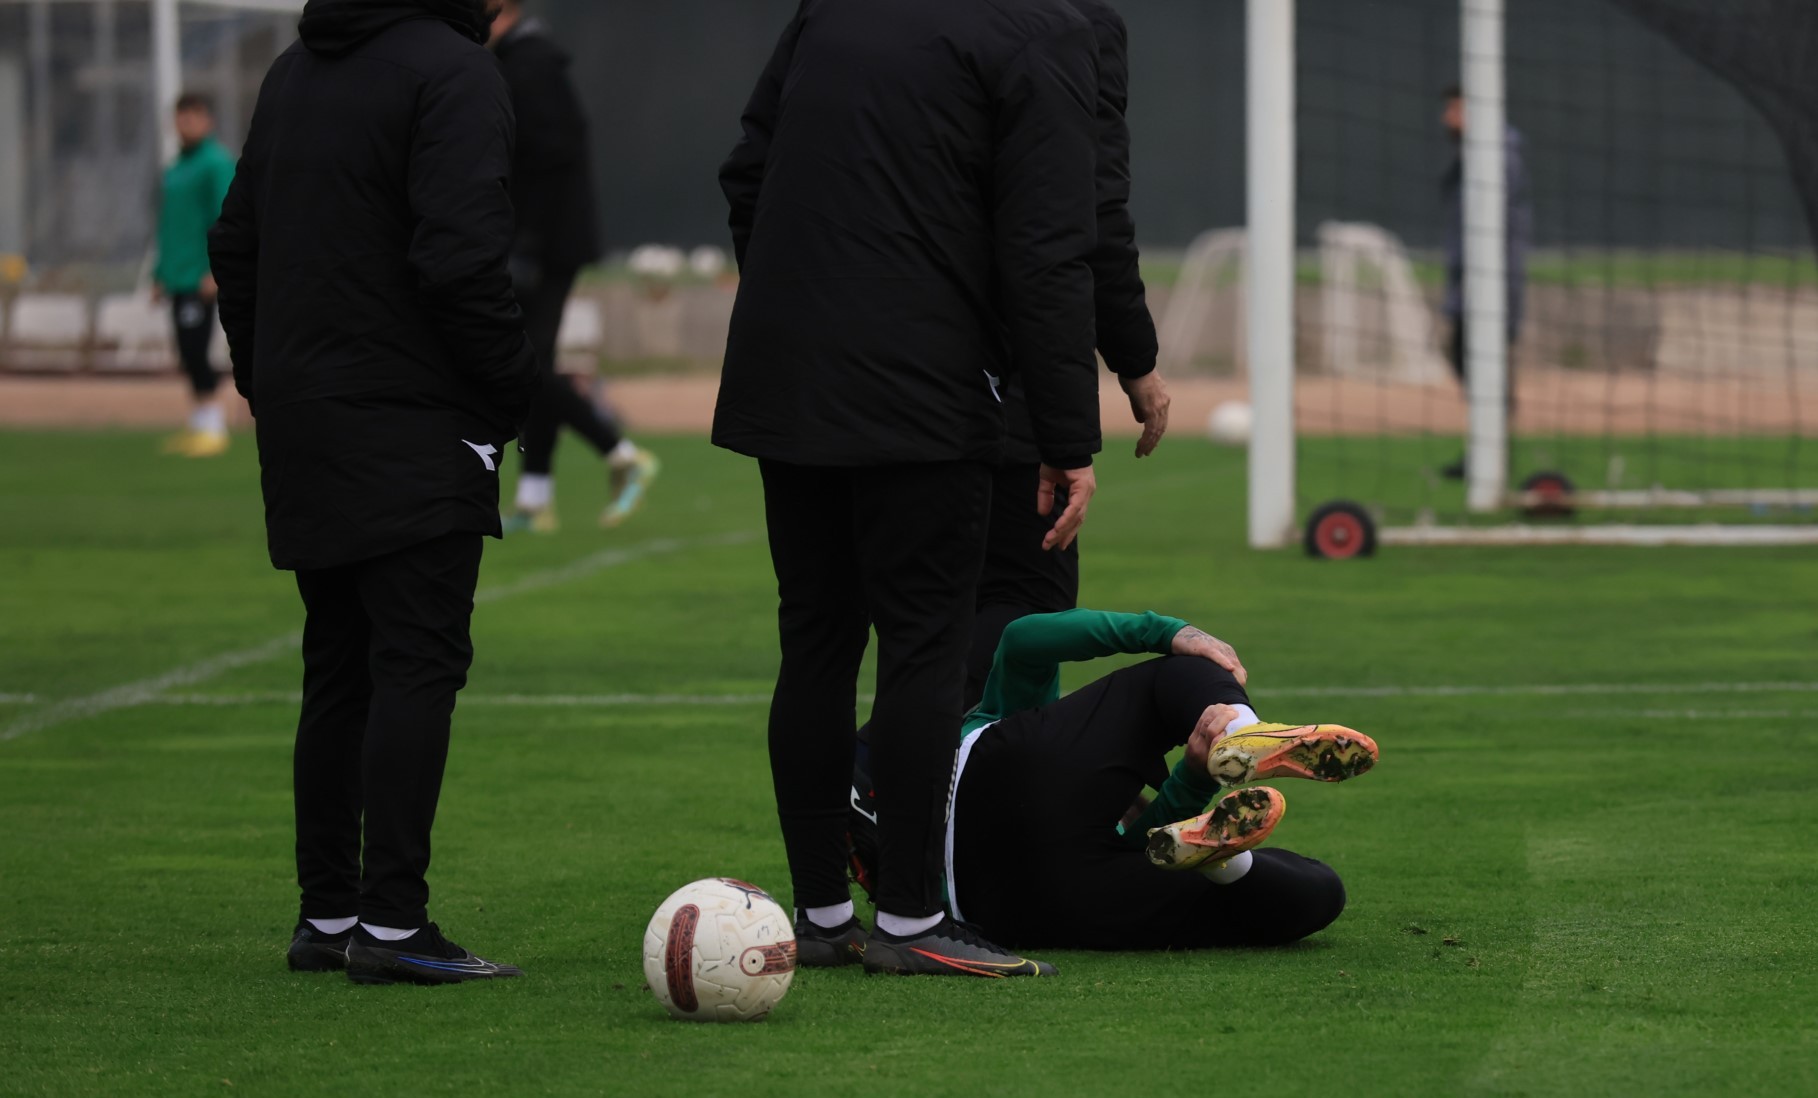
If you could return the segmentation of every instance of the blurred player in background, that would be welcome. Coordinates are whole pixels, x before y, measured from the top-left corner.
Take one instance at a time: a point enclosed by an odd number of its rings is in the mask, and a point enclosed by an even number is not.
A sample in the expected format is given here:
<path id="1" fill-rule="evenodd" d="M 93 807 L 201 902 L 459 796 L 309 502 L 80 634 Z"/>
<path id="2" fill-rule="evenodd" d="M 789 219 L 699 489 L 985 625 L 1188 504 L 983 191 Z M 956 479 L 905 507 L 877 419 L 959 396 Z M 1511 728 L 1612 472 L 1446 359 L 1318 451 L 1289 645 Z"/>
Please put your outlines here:
<path id="1" fill-rule="evenodd" d="M 157 234 L 157 258 L 153 274 L 155 294 L 170 300 L 178 355 L 194 397 L 187 430 L 167 441 L 165 451 L 199 458 L 219 455 L 229 448 L 225 411 L 218 397 L 219 380 L 209 354 L 215 323 L 217 285 L 210 268 L 207 233 L 218 217 L 235 172 L 235 161 L 215 136 L 215 119 L 211 103 L 199 94 L 182 95 L 175 105 L 174 121 L 181 152 L 164 173 Z"/>
<path id="2" fill-rule="evenodd" d="M 1286 944 L 1327 927 L 1342 911 L 1346 897 L 1337 873 L 1318 861 L 1281 849 L 1259 849 L 1283 814 L 1286 801 L 1272 788 L 1220 791 L 1275 777 L 1339 782 L 1371 770 L 1378 756 L 1373 740 L 1341 725 L 1264 725 L 1248 703 L 1245 668 L 1229 645 L 1180 620 L 1159 615 L 1076 611 L 1023 617 L 1005 628 L 981 702 L 961 725 L 953 808 L 947 822 L 947 899 L 952 916 L 974 922 L 990 937 L 1019 948 L 1162 949 Z M 854 875 L 870 893 L 876 857 L 870 776 L 863 755 L 850 796 Z M 1160 657 L 1119 670 L 1062 699 L 1060 664 L 1120 654 L 1151 654 Z M 1184 744 L 1185 755 L 1170 771 L 1165 757 Z M 1158 790 L 1152 802 L 1142 798 L 1145 786 Z"/>
<path id="3" fill-rule="evenodd" d="M 772 775 L 797 909 L 796 940 L 827 943 L 829 958 L 850 963 L 863 939 L 846 880 L 846 808 L 854 753 L 857 679 L 871 628 L 879 639 L 872 744 L 879 761 L 879 917 L 863 960 L 868 970 L 948 974 L 979 964 L 1020 976 L 1053 970 L 1006 952 L 945 915 L 940 893 L 942 837 L 970 636 L 990 512 L 993 469 L 1002 457 L 1001 379 L 1020 371 L 1041 463 L 1031 502 L 1046 512 L 1063 489 L 1068 502 L 1036 544 L 1054 550 L 1073 542 L 1096 484 L 1091 461 L 1100 448 L 1090 259 L 1096 243 L 1096 38 L 1083 16 L 1059 0 L 804 0 L 748 102 L 741 140 L 721 171 L 741 274 L 715 416 L 713 442 L 759 460 L 779 603 L 781 664 L 768 727 Z"/>
<path id="4" fill-rule="evenodd" d="M 1442 194 L 1446 207 L 1447 254 L 1446 283 L 1443 311 L 1449 325 L 1446 349 L 1449 360 L 1468 396 L 1468 344 L 1465 309 L 1464 192 L 1463 146 L 1465 121 L 1465 103 L 1461 87 L 1452 84 L 1443 91 L 1442 123 L 1448 139 L 1457 151 L 1442 178 Z M 1511 125 L 1505 129 L 1507 337 L 1510 350 L 1506 379 L 1508 404 L 1511 414 L 1515 406 L 1514 351 L 1520 330 L 1525 302 L 1527 258 L 1532 243 L 1533 215 L 1522 133 Z M 1467 474 L 1464 457 L 1441 470 L 1447 478 L 1461 479 Z"/>
<path id="5" fill-rule="evenodd" d="M 655 456 L 624 438 L 619 426 L 558 371 L 558 335 L 565 306 L 580 270 L 600 255 L 599 232 L 591 174 L 587 118 L 569 77 L 571 60 L 539 18 L 524 13 L 522 0 L 505 0 L 493 22 L 491 44 L 510 89 L 517 122 L 517 141 L 512 167 L 511 196 L 518 223 L 510 261 L 513 283 L 541 369 L 538 394 L 521 441 L 523 456 L 514 509 L 506 517 L 507 531 L 553 532 L 559 526 L 553 500 L 553 461 L 561 427 L 575 431 L 606 460 L 610 497 L 600 521 L 604 527 L 618 526 L 638 508 L 660 467 Z"/>
<path id="6" fill-rule="evenodd" d="M 277 58 L 263 84 L 239 173 L 209 241 L 237 385 L 255 414 L 271 560 L 294 572 L 305 609 L 303 698 L 293 760 L 301 912 L 287 957 L 292 970 L 345 970 L 355 983 L 449 983 L 520 975 L 449 942 L 428 917 L 430 841 L 449 746 L 452 714 L 473 658 L 470 624 L 484 535 L 500 536 L 498 460 L 530 407 L 539 374 L 507 270 L 514 218 L 506 190 L 514 131 L 509 90 L 485 49 L 493 14 L 478 0 L 309 0 L 299 24 L 299 41 Z"/>

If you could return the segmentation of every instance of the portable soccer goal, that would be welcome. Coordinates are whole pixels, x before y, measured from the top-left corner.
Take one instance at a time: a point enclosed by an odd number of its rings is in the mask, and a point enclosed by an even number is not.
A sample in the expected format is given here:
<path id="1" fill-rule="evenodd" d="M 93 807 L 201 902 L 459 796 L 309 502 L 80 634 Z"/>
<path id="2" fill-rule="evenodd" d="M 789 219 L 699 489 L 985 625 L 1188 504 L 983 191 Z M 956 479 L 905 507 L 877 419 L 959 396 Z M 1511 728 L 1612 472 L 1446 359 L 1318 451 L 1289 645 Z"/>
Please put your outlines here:
<path id="1" fill-rule="evenodd" d="M 94 292 L 123 289 L 135 278 L 152 233 L 159 172 L 177 151 L 170 115 L 179 93 L 195 90 L 211 97 L 223 141 L 237 149 L 248 124 L 260 79 L 274 57 L 293 40 L 303 0 L 0 0 L 0 253 L 27 257 L 35 269 L 55 272 L 59 288 Z"/>
<path id="2" fill-rule="evenodd" d="M 1249 528 L 1254 547 L 1296 545 L 1328 558 L 1368 554 L 1379 544 L 1818 544 L 1818 277 L 1811 212 L 1818 207 L 1818 74 L 1807 55 L 1818 26 L 1809 5 L 1782 0 L 1250 0 L 1248 10 L 1248 232 L 1205 238 L 1188 257 L 1177 295 L 1189 302 L 1234 253 L 1247 266 L 1243 307 L 1251 405 Z M 1454 82 L 1462 95 L 1463 137 L 1454 153 L 1439 122 Z"/>

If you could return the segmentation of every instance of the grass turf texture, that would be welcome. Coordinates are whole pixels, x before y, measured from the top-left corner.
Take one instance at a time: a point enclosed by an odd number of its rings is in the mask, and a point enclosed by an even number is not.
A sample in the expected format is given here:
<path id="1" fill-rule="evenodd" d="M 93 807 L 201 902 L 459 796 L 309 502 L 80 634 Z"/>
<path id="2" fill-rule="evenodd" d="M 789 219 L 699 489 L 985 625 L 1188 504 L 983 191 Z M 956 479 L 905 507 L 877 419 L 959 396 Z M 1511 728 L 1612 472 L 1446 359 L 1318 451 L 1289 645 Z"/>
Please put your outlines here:
<path id="1" fill-rule="evenodd" d="M 1209 1086 L 1279 1094 L 1808 1094 L 1818 1090 L 1818 852 L 1809 797 L 1818 777 L 1818 692 L 1686 692 L 1691 683 L 1812 683 L 1818 557 L 1808 550 L 1393 550 L 1370 562 L 1333 564 L 1242 549 L 1241 458 L 1183 438 L 1138 464 L 1122 444 L 1104 460 L 1085 551 L 1085 602 L 1100 607 L 1174 611 L 1233 641 L 1248 661 L 1265 718 L 1349 722 L 1381 741 L 1382 766 L 1348 786 L 1291 783 L 1278 843 L 1328 860 L 1347 878 L 1351 907 L 1333 928 L 1294 949 L 1143 955 L 1050 953 L 1062 976 L 1047 982 L 867 978 L 855 971 L 806 972 L 766 1025 L 712 1028 L 670 1022 L 642 987 L 640 934 L 657 902 L 686 880 L 725 872 L 788 891 L 764 756 L 764 703 L 510 704 L 505 695 L 765 695 L 774 669 L 773 594 L 763 544 L 695 541 L 762 530 L 756 468 L 694 440 L 657 440 L 667 469 L 644 514 L 609 537 L 590 525 L 603 491 L 572 441 L 561 473 L 564 533 L 488 545 L 475 670 L 458 718 L 437 832 L 433 912 L 455 939 L 530 972 L 501 986 L 363 988 L 282 968 L 296 898 L 290 876 L 289 736 L 298 668 L 289 653 L 191 681 L 111 697 L 114 707 L 49 724 L 61 704 L 282 636 L 301 623 L 293 585 L 265 565 L 250 445 L 215 463 L 156 458 L 148 435 L 7 434 L 0 452 L 0 732 L 46 724 L 0 743 L 0 1093 L 354 1093 L 899 1094 L 1194 1092 Z M 1311 695 L 1324 688 L 1589 684 L 1585 693 L 1404 697 Z"/>

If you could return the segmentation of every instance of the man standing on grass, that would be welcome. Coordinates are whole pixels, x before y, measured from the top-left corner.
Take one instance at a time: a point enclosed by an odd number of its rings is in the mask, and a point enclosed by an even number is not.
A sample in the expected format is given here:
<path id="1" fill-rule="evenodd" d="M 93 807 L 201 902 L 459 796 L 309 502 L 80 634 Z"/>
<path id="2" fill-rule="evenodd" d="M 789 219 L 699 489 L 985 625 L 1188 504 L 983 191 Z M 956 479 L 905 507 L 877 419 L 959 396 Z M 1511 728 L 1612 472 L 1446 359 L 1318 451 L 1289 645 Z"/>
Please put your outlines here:
<path id="1" fill-rule="evenodd" d="M 233 158 L 216 138 L 213 106 L 201 94 L 183 94 L 175 105 L 174 123 L 182 151 L 165 172 L 161 195 L 153 292 L 170 300 L 178 358 L 190 385 L 193 403 L 187 430 L 167 441 L 165 451 L 199 459 L 225 454 L 229 444 L 225 411 L 218 397 L 219 379 L 210 358 L 218 287 L 209 265 L 207 234 L 220 212 L 235 171 Z"/>
<path id="2" fill-rule="evenodd" d="M 781 665 L 768 727 L 773 783 L 791 872 L 802 961 L 908 973 L 1035 976 L 1053 969 L 1004 951 L 943 914 L 942 849 L 962 684 L 991 503 L 993 468 L 1003 456 L 1002 379 L 1021 376 L 1040 465 L 1031 496 L 1038 513 L 1061 516 L 1036 542 L 1051 551 L 1071 545 L 1096 485 L 1090 460 L 1100 447 L 1094 338 L 1097 46 L 1092 26 L 1064 0 L 803 0 L 748 103 L 741 140 L 721 172 L 741 274 L 713 431 L 716 444 L 760 459 L 779 606 Z M 854 752 L 857 675 L 871 628 L 878 634 L 877 694 L 872 723 L 881 846 L 877 929 L 868 937 L 855 917 L 846 878 L 846 812 Z"/>
<path id="3" fill-rule="evenodd" d="M 481 0 L 309 0 L 299 25 L 300 40 L 275 62 L 264 83 L 237 179 L 209 241 L 237 384 L 256 417 L 270 551 L 276 567 L 294 570 L 305 607 L 303 702 L 294 756 L 300 917 L 288 955 L 291 969 L 345 969 L 356 983 L 444 983 L 519 975 L 519 969 L 478 958 L 445 939 L 427 914 L 430 843 L 456 699 L 472 660 L 470 621 L 484 535 L 500 536 L 497 467 L 536 390 L 537 366 L 506 271 L 514 224 L 507 188 L 514 132 L 509 92 L 485 43 L 493 11 Z"/>
<path id="4" fill-rule="evenodd" d="M 569 76 L 570 58 L 540 18 L 525 15 L 522 0 L 506 0 L 493 21 L 491 44 L 511 92 L 518 134 L 512 170 L 511 195 L 518 226 L 510 261 L 515 293 L 525 312 L 525 324 L 541 368 L 538 390 L 522 438 L 523 458 L 514 507 L 505 520 L 507 530 L 552 533 L 559 527 L 554 504 L 554 452 L 563 426 L 573 430 L 603 458 L 607 468 L 610 496 L 599 523 L 608 529 L 622 524 L 639 506 L 661 466 L 655 456 L 625 438 L 618 424 L 557 371 L 558 337 L 564 310 L 581 268 L 597 259 L 600 251 L 586 115 Z"/>
<path id="5" fill-rule="evenodd" d="M 1068 0 L 1092 25 L 1098 44 L 1097 121 L 1097 245 L 1091 256 L 1095 285 L 1096 340 L 1099 352 L 1128 397 L 1134 418 L 1145 427 L 1136 449 L 1138 458 L 1152 454 L 1167 429 L 1171 398 L 1157 370 L 1158 337 L 1147 302 L 1131 210 L 1131 137 L 1127 118 L 1129 67 L 1127 28 L 1120 14 L 1105 0 Z M 1047 552 L 1041 543 L 1054 518 L 1039 513 L 1030 496 L 1040 481 L 1040 455 L 1032 430 L 1021 378 L 1006 378 L 1004 399 L 1008 436 L 1005 459 L 995 474 L 987 550 L 968 659 L 964 706 L 977 704 L 1005 626 L 1023 615 L 1064 611 L 1077 606 L 1080 578 L 1079 543 Z"/>

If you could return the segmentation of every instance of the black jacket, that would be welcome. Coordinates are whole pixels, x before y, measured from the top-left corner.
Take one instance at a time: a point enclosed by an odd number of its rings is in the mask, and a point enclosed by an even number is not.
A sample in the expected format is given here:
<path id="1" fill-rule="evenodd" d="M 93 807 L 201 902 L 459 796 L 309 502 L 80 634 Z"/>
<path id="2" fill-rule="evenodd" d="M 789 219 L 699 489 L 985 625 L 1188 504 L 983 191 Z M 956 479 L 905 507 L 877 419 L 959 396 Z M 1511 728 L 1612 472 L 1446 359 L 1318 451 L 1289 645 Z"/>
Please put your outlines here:
<path id="1" fill-rule="evenodd" d="M 803 0 L 743 116 L 744 136 L 720 174 L 742 273 L 715 419 L 715 443 L 754 456 L 816 466 L 997 459 L 1002 454 L 1004 423 L 995 388 L 1010 371 L 1022 375 L 1042 456 L 1052 464 L 1080 467 L 1100 448 L 1094 339 L 1096 45 L 1091 25 L 1063 0 Z"/>
<path id="2" fill-rule="evenodd" d="M 1158 338 L 1140 271 L 1140 255 L 1129 205 L 1131 190 L 1131 137 L 1127 120 L 1129 68 L 1127 27 L 1119 14 L 1106 0 L 1068 0 L 1094 27 L 1098 43 L 1097 169 L 1098 239 L 1091 260 L 1095 278 L 1096 336 L 1099 353 L 1113 372 L 1124 378 L 1142 377 L 1155 369 L 1158 356 Z M 1008 439 L 1006 461 L 1034 465 L 1039 458 L 1020 381 L 1012 378 L 1004 391 Z"/>
<path id="3" fill-rule="evenodd" d="M 309 0 L 299 27 L 301 40 L 278 58 L 264 81 L 239 170 L 209 244 L 237 386 L 255 411 L 271 558 L 279 568 L 316 569 L 362 560 L 450 532 L 501 533 L 497 510 L 499 457 L 527 411 L 538 371 L 506 271 L 513 221 L 507 186 L 514 127 L 508 93 L 494 58 L 482 46 L 488 28 L 476 0 Z"/>
<path id="4" fill-rule="evenodd" d="M 575 269 L 598 259 L 601 247 L 591 172 L 587 117 L 569 77 L 571 60 L 539 19 L 529 16 L 518 23 L 493 45 L 510 91 L 517 120 L 517 140 L 512 169 L 511 196 L 518 223 L 513 263 L 526 263 L 548 269 Z"/>

